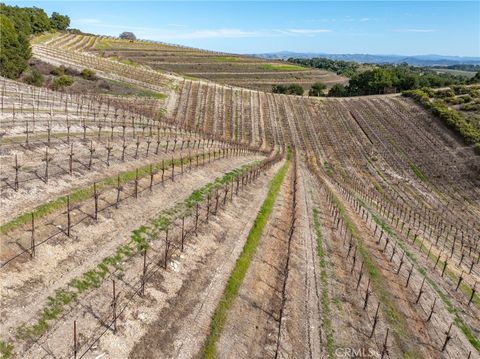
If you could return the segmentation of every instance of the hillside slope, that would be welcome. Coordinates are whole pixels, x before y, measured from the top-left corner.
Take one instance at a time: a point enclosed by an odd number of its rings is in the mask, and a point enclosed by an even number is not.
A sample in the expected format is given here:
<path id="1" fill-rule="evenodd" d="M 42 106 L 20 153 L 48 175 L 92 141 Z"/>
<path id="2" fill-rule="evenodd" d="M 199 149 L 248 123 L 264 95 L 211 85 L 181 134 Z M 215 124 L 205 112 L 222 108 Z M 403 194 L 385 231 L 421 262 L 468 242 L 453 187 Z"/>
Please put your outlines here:
<path id="1" fill-rule="evenodd" d="M 0 354 L 7 358 L 74 357 L 154 358 L 160 354 L 167 357 L 196 357 L 207 355 L 251 358 L 261 352 L 270 357 L 334 357 L 336 351 L 352 348 L 388 358 L 477 358 L 480 353 L 480 300 L 477 283 L 480 279 L 480 157 L 430 113 L 409 99 L 394 95 L 347 98 L 317 98 L 281 95 L 180 76 L 121 59 L 105 58 L 85 51 L 105 42 L 101 37 L 70 36 L 45 38 L 33 47 L 34 56 L 50 64 L 92 69 L 101 77 L 116 79 L 166 95 L 154 106 L 130 97 L 93 96 L 50 91 L 3 79 L 1 109 L 2 205 L 10 210 L 1 216 L 0 289 Z M 165 117 L 156 117 L 158 106 L 165 108 Z M 151 44 L 134 43 L 126 45 L 150 48 Z"/>

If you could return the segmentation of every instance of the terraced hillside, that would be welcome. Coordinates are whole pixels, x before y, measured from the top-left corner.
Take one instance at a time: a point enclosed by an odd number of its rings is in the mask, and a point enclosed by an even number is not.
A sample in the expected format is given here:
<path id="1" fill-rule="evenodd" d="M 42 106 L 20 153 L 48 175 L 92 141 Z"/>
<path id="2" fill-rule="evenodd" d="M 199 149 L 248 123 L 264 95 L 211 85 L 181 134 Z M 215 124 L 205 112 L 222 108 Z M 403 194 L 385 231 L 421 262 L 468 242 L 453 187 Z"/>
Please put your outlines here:
<path id="1" fill-rule="evenodd" d="M 34 56 L 50 64 L 92 69 L 103 76 L 164 93 L 166 97 L 148 108 L 128 97 L 95 97 L 48 91 L 1 79 L 2 191 L 0 293 L 0 353 L 5 357 L 31 358 L 48 357 L 64 358 L 253 357 L 335 358 L 348 351 L 383 358 L 480 358 L 480 299 L 477 288 L 480 277 L 480 157 L 438 119 L 411 99 L 395 95 L 321 99 L 281 95 L 173 75 L 142 66 L 104 58 L 74 49 L 95 47 L 103 38 L 63 37 L 33 45 Z M 156 116 L 160 107 L 164 116 Z"/>
<path id="2" fill-rule="evenodd" d="M 148 66 L 152 68 L 180 74 L 193 78 L 207 79 L 222 84 L 266 91 L 271 91 L 272 85 L 296 83 L 302 85 L 307 91 L 313 83 L 319 81 L 323 82 L 329 87 L 336 83 L 344 83 L 346 79 L 331 72 L 316 69 L 312 69 L 276 61 L 268 61 L 252 57 L 213 52 L 184 47 L 152 42 L 140 41 L 131 42 L 126 40 L 67 34 L 49 40 L 51 45 L 59 46 L 65 49 L 88 51 L 125 62 L 131 62 Z"/>

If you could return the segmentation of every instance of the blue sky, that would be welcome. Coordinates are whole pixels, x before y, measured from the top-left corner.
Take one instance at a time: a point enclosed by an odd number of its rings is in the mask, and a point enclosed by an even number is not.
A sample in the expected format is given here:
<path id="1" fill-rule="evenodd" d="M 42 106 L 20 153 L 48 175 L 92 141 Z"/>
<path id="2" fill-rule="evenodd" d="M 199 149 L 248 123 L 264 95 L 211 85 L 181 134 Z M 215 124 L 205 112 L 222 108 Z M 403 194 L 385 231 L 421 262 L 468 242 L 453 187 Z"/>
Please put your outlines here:
<path id="1" fill-rule="evenodd" d="M 192 2 L 180 1 L 165 2 L 161 1 L 61 1 L 6 1 L 8 5 L 35 6 L 45 9 L 49 15 L 54 10 L 71 17 L 71 26 L 86 32 L 116 36 L 123 31 L 132 31 L 140 38 L 155 40 L 214 50 L 237 53 L 259 53 L 285 50 L 301 52 L 395 54 L 409 55 L 430 54 L 470 56 L 480 56 L 480 1 L 371 1 L 311 1 L 305 2 L 275 1 L 215 1 L 211 2 L 197 1 Z"/>

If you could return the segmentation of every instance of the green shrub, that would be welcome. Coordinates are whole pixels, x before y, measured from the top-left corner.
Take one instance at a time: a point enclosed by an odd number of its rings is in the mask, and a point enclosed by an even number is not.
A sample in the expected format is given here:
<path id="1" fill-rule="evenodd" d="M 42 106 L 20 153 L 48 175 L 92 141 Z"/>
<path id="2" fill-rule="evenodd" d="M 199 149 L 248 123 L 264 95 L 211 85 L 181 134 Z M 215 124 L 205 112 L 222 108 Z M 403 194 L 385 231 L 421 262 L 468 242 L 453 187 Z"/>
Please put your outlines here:
<path id="1" fill-rule="evenodd" d="M 31 69 L 31 70 L 27 76 L 25 78 L 25 82 L 31 85 L 38 86 L 36 87 L 40 87 L 42 86 L 44 82 L 44 78 L 42 74 L 37 70 L 35 69 Z"/>
<path id="2" fill-rule="evenodd" d="M 410 97 L 419 102 L 427 108 L 431 110 L 433 114 L 442 120 L 448 127 L 452 129 L 462 137 L 467 144 L 475 144 L 480 142 L 480 130 L 475 127 L 466 120 L 462 114 L 454 110 L 449 109 L 445 102 L 441 101 L 430 101 L 428 94 L 421 90 L 410 90 L 402 92 L 403 96 Z"/>
<path id="3" fill-rule="evenodd" d="M 309 96 L 323 96 L 324 94 L 324 90 L 326 89 L 326 85 L 324 83 L 320 82 L 315 82 L 311 87 L 309 91 Z"/>
<path id="4" fill-rule="evenodd" d="M 86 68 L 87 69 L 83 69 L 80 74 L 84 79 L 90 80 L 94 80 L 95 78 L 95 72 L 93 70 Z"/>
<path id="5" fill-rule="evenodd" d="M 465 94 L 467 95 L 463 95 L 458 98 L 461 98 L 465 104 L 466 103 L 473 101 L 473 97 L 469 94 Z"/>
<path id="6" fill-rule="evenodd" d="M 284 94 L 299 95 L 303 95 L 304 91 L 304 89 L 301 85 L 297 84 L 283 85 L 279 84 L 281 85 L 273 85 L 272 88 L 272 92 L 275 93 Z"/>
<path id="7" fill-rule="evenodd" d="M 340 84 L 336 84 L 329 90 L 328 95 L 330 97 L 343 97 L 348 96 L 348 91 L 344 85 Z"/>
<path id="8" fill-rule="evenodd" d="M 452 105 L 463 104 L 465 102 L 463 98 L 461 97 L 449 97 L 445 99 L 446 102 Z"/>
<path id="9" fill-rule="evenodd" d="M 61 66 L 55 68 L 50 71 L 50 74 L 57 76 L 61 76 L 65 74 L 65 67 Z"/>
<path id="10" fill-rule="evenodd" d="M 433 93 L 436 98 L 444 98 L 453 97 L 455 96 L 455 92 L 453 90 L 449 89 L 444 89 L 446 90 L 439 90 Z"/>
<path id="11" fill-rule="evenodd" d="M 460 110 L 465 111 L 480 111 L 480 103 L 468 103 L 460 106 Z"/>
<path id="12" fill-rule="evenodd" d="M 53 81 L 53 86 L 52 84 L 53 89 L 58 90 L 64 87 L 66 87 L 72 85 L 74 82 L 73 78 L 67 75 L 63 75 L 58 77 Z"/>

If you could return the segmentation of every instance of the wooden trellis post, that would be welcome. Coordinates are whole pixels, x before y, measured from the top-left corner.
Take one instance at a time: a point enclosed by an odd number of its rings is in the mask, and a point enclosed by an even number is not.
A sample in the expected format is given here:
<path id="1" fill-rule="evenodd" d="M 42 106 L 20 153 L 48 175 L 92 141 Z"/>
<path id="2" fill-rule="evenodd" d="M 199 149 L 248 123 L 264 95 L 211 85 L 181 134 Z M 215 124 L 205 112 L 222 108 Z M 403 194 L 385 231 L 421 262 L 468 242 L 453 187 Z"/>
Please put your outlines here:
<path id="1" fill-rule="evenodd" d="M 15 164 L 13 167 L 15 170 L 14 190 L 17 191 L 18 191 L 19 187 L 19 178 L 18 173 L 19 175 L 19 169 L 22 167 L 18 165 L 18 161 L 17 154 L 15 154 Z"/>
<path id="2" fill-rule="evenodd" d="M 142 279 L 141 296 L 143 297 L 145 293 L 146 276 L 147 270 L 146 260 L 147 256 L 147 248 L 145 248 L 143 252 L 143 270 Z"/>
<path id="3" fill-rule="evenodd" d="M 470 305 L 472 302 L 476 292 L 476 287 L 477 283 L 476 281 L 472 289 L 472 290 L 467 306 L 471 306 Z"/>
<path id="4" fill-rule="evenodd" d="M 422 281 L 422 282 L 419 292 L 417 296 L 417 298 L 415 302 L 415 304 L 419 304 L 418 303 L 424 291 L 423 292 L 423 288 L 425 280 L 426 277 L 424 277 Z"/>
<path id="5" fill-rule="evenodd" d="M 199 205 L 197 201 L 196 205 L 195 222 L 195 227 L 194 232 L 195 230 L 195 235 L 198 236 L 197 228 L 198 228 L 199 211 Z"/>
<path id="6" fill-rule="evenodd" d="M 184 249 L 184 245 L 185 233 L 185 218 L 186 217 L 182 216 L 182 220 L 181 237 L 181 250 L 183 253 Z"/>
<path id="7" fill-rule="evenodd" d="M 169 230 L 167 226 L 165 233 L 165 245 L 164 262 L 164 269 L 167 269 L 168 256 L 169 244 L 168 234 Z"/>
<path id="8" fill-rule="evenodd" d="M 150 172 L 150 181 L 149 188 L 151 192 L 152 190 L 153 183 L 154 177 L 153 166 L 151 163 L 149 168 Z"/>
<path id="9" fill-rule="evenodd" d="M 134 197 L 137 198 L 138 198 L 138 179 L 139 181 L 138 176 L 138 169 L 137 167 L 136 172 L 134 183 Z"/>
<path id="10" fill-rule="evenodd" d="M 218 189 L 216 189 L 215 197 L 216 201 L 215 204 L 214 215 L 218 214 L 217 213 L 218 208 L 219 196 Z"/>
<path id="11" fill-rule="evenodd" d="M 91 169 L 93 158 L 93 153 L 95 152 L 95 148 L 93 146 L 93 141 L 91 141 L 89 152 L 90 152 L 89 162 L 88 166 L 88 170 L 92 170 Z"/>
<path id="12" fill-rule="evenodd" d="M 356 288 L 357 290 L 361 282 L 361 280 L 363 276 L 363 270 L 364 262 L 362 261 L 360 270 L 359 275 L 359 277 L 357 283 Z"/>
<path id="13" fill-rule="evenodd" d="M 117 328 L 117 313 L 116 315 L 117 299 L 116 286 L 115 279 L 112 279 L 112 291 L 113 297 L 111 306 L 112 306 L 113 326 L 113 333 L 116 334 Z"/>
<path id="14" fill-rule="evenodd" d="M 225 192 L 223 200 L 223 206 L 225 206 L 227 198 L 228 198 L 229 187 L 227 183 L 225 186 Z"/>
<path id="15" fill-rule="evenodd" d="M 111 152 L 113 148 L 114 147 L 110 144 L 110 140 L 107 140 L 107 144 L 106 148 L 107 152 L 107 161 L 106 159 L 107 166 L 110 166 L 110 160 Z"/>
<path id="16" fill-rule="evenodd" d="M 434 296 L 434 300 L 432 305 L 430 309 L 430 312 L 427 319 L 426 318 L 426 322 L 429 322 L 431 320 L 432 316 L 434 313 L 434 309 L 436 302 L 437 298 L 435 297 Z"/>
<path id="17" fill-rule="evenodd" d="M 67 196 L 67 236 L 70 237 L 71 217 L 70 210 L 70 198 L 71 197 Z"/>
<path id="18" fill-rule="evenodd" d="M 30 254 L 31 258 L 35 257 L 35 217 L 34 212 L 32 212 L 31 217 L 31 252 Z"/>
<path id="19" fill-rule="evenodd" d="M 150 156 L 149 155 L 149 151 L 151 142 L 151 138 L 149 136 L 147 140 L 147 144 L 146 157 Z"/>
<path id="20" fill-rule="evenodd" d="M 72 143 L 70 148 L 69 159 L 69 172 L 71 176 L 73 173 L 73 158 L 74 154 L 73 149 L 73 143 Z"/>
<path id="21" fill-rule="evenodd" d="M 369 289 L 370 285 L 370 277 L 368 280 L 366 291 L 364 303 L 363 309 L 365 310 L 367 308 L 368 302 L 369 297 L 371 293 Z"/>
<path id="22" fill-rule="evenodd" d="M 457 291 L 463 279 L 463 277 L 464 271 L 462 270 L 461 276 L 460 276 L 456 286 L 455 291 Z"/>
<path id="23" fill-rule="evenodd" d="M 121 161 L 124 162 L 125 160 L 125 153 L 127 146 L 125 140 L 125 138 L 123 138 L 122 149 Z"/>
<path id="24" fill-rule="evenodd" d="M 378 314 L 380 305 L 380 301 L 377 305 L 376 312 L 374 318 L 373 324 L 371 332 L 369 336 L 369 338 L 372 338 L 374 334 L 375 330 L 378 320 Z"/>
<path id="25" fill-rule="evenodd" d="M 156 143 L 157 144 L 155 152 L 155 155 L 158 155 L 160 144 L 161 143 L 160 138 L 158 133 Z"/>
<path id="26" fill-rule="evenodd" d="M 450 333 L 452 326 L 453 322 L 452 322 L 449 327 L 447 332 L 445 333 L 446 335 L 446 337 L 443 345 L 441 351 L 442 353 L 445 350 L 448 343 L 451 339 L 452 338 L 450 334 Z"/>
<path id="27" fill-rule="evenodd" d="M 387 353 L 388 355 L 388 350 L 387 343 L 389 332 L 389 328 L 387 328 L 387 330 L 385 338 L 382 349 L 381 358 L 382 359 L 384 358 Z"/>
<path id="28" fill-rule="evenodd" d="M 45 152 L 45 157 L 43 160 L 45 163 L 45 183 L 48 183 L 49 177 L 49 163 L 54 159 L 49 155 L 48 148 L 47 146 Z"/>
<path id="29" fill-rule="evenodd" d="M 115 206 L 117 210 L 118 209 L 120 200 L 120 193 L 122 189 L 122 187 L 120 185 L 120 175 L 118 175 L 117 178 L 117 191 L 116 202 Z"/>
<path id="30" fill-rule="evenodd" d="M 210 194 L 208 194 L 207 197 L 206 216 L 206 223 L 210 222 L 209 221 L 210 207 Z"/>
<path id="31" fill-rule="evenodd" d="M 76 359 L 77 357 L 77 334 L 76 321 L 74 321 L 73 326 L 73 346 L 74 358 Z"/>
<path id="32" fill-rule="evenodd" d="M 97 222 L 98 218 L 98 196 L 96 182 L 94 182 L 94 208 L 95 212 L 94 214 L 94 218 Z"/>
<path id="33" fill-rule="evenodd" d="M 162 173 L 162 177 L 161 179 L 162 183 L 162 187 L 164 184 L 164 180 L 165 164 L 163 159 L 162 161 L 162 168 L 161 166 Z"/>

